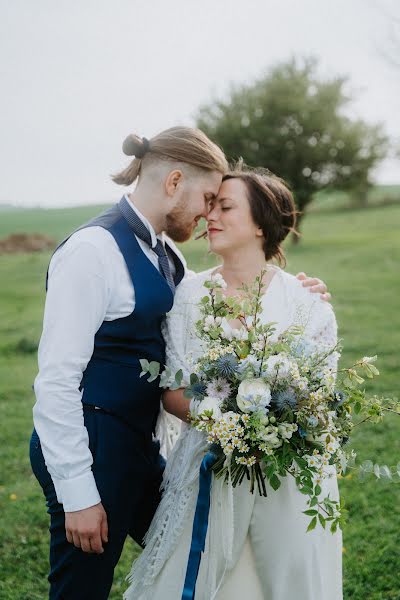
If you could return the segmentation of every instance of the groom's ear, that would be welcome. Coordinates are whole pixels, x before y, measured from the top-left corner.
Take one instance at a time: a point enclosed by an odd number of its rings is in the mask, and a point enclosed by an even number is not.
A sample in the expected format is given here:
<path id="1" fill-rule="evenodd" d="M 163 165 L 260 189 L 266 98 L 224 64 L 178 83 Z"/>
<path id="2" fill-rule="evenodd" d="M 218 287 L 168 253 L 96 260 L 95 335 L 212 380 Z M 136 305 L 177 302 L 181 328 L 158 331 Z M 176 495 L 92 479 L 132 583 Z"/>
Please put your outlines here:
<path id="1" fill-rule="evenodd" d="M 165 183 L 165 188 L 167 196 L 172 197 L 174 196 L 177 190 L 178 186 L 183 180 L 183 174 L 181 170 L 175 169 L 168 174 Z"/>

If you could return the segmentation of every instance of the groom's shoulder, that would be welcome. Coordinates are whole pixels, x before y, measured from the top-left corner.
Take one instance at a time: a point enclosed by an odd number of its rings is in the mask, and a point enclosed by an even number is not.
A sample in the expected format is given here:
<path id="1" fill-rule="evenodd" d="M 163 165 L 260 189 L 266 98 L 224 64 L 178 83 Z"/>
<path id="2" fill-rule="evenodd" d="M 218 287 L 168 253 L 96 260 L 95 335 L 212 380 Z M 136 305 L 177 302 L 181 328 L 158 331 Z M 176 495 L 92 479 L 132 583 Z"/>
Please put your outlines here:
<path id="1" fill-rule="evenodd" d="M 112 245 L 114 238 L 103 226 L 91 226 L 79 229 L 71 234 L 66 240 L 61 248 L 75 248 L 84 245 L 89 245 L 93 246 L 103 253 L 107 247 Z"/>
<path id="2" fill-rule="evenodd" d="M 97 258 L 103 262 L 108 262 L 110 256 L 114 255 L 117 248 L 114 238 L 106 229 L 100 226 L 93 226 L 80 229 L 74 232 L 56 248 L 50 262 L 51 268 L 56 263 L 63 262 L 74 256 L 85 261 L 86 257 L 88 260 Z"/>

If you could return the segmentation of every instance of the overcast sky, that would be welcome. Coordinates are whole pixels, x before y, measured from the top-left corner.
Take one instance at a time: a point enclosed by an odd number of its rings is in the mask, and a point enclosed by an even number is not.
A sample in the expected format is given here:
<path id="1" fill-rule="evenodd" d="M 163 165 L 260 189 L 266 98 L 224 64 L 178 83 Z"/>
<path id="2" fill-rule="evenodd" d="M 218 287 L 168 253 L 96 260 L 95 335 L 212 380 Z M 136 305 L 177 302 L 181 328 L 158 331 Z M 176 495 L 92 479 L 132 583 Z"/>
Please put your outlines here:
<path id="1" fill-rule="evenodd" d="M 108 175 L 128 163 L 121 150 L 121 143 L 127 134 L 134 131 L 148 137 L 174 124 L 192 125 L 198 105 L 227 93 L 231 82 L 250 82 L 279 61 L 311 54 L 319 56 L 322 76 L 348 73 L 356 100 L 351 109 L 353 114 L 370 122 L 383 121 L 387 134 L 400 139 L 399 97 L 400 93 L 400 66 L 396 70 L 382 54 L 390 49 L 391 15 L 400 13 L 394 0 L 83 0 L 0 0 L 0 204 L 59 206 L 112 202 L 120 197 L 122 189 L 111 182 Z M 385 183 L 400 183 L 400 162 L 386 160 L 376 173 L 376 180 Z"/>

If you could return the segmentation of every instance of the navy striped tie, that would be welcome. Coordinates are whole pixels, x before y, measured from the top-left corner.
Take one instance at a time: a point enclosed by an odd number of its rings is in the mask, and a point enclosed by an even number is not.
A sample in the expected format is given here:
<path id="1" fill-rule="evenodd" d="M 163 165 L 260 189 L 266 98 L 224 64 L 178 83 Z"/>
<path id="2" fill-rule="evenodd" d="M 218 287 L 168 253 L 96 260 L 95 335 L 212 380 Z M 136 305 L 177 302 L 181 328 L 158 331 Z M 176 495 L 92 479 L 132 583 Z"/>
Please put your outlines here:
<path id="1" fill-rule="evenodd" d="M 119 207 L 122 214 L 132 229 L 136 236 L 148 244 L 151 249 L 157 254 L 160 271 L 166 280 L 173 293 L 175 292 L 175 284 L 171 272 L 169 260 L 164 246 L 161 241 L 157 238 L 157 243 L 155 247 L 152 247 L 152 241 L 150 232 L 146 226 L 131 207 L 125 196 L 119 201 Z"/>

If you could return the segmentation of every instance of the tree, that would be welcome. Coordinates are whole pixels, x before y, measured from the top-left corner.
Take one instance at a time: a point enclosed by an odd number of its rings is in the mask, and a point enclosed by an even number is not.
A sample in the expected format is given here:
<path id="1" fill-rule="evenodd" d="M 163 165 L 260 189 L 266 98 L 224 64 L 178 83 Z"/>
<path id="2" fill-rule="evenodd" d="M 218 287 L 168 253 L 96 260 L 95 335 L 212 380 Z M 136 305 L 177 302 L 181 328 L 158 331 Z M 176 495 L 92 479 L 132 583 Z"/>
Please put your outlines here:
<path id="1" fill-rule="evenodd" d="M 242 157 L 247 164 L 265 167 L 285 180 L 292 188 L 300 214 L 298 226 L 316 192 L 322 189 L 335 189 L 356 191 L 360 199 L 364 199 L 371 183 L 369 178 L 371 170 L 386 154 L 388 141 L 378 125 L 371 126 L 360 120 L 352 120 L 343 113 L 343 109 L 350 100 L 343 89 L 348 79 L 339 77 L 326 81 L 319 80 L 316 71 L 318 62 L 314 59 L 306 59 L 300 65 L 294 60 L 279 65 L 253 84 L 233 87 L 227 100 L 218 100 L 199 108 L 196 125 L 223 147 L 228 157 L 232 160 Z"/>

